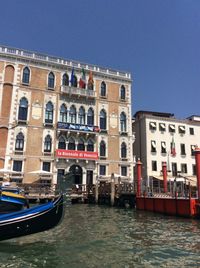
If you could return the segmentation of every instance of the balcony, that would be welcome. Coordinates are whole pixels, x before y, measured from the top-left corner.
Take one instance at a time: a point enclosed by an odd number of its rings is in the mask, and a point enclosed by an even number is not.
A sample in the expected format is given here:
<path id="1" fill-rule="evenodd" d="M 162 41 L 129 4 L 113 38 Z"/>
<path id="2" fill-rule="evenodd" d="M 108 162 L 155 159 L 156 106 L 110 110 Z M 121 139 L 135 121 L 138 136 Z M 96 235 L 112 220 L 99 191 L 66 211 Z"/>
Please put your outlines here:
<path id="1" fill-rule="evenodd" d="M 79 97 L 92 98 L 92 99 L 96 98 L 96 93 L 95 91 L 86 89 L 73 87 L 69 86 L 63 86 L 62 84 L 61 89 L 61 93 L 67 94 L 71 96 L 73 96 L 71 95 Z"/>
<path id="2" fill-rule="evenodd" d="M 98 133 L 99 131 L 99 127 L 97 126 L 93 126 L 80 124 L 70 123 L 58 122 L 57 125 L 57 129 L 62 130 L 78 132 L 89 133 Z"/>

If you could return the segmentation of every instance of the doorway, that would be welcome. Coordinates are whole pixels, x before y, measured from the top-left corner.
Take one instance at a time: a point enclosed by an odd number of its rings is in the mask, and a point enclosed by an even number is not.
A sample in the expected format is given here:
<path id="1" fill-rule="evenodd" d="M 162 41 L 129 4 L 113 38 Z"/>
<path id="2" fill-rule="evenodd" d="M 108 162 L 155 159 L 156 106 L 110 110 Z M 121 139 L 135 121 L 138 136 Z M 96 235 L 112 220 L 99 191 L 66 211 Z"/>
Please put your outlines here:
<path id="1" fill-rule="evenodd" d="M 93 170 L 87 170 L 86 184 L 88 185 L 92 185 L 93 183 Z"/>
<path id="2" fill-rule="evenodd" d="M 72 165 L 69 170 L 70 174 L 71 172 L 73 183 L 76 184 L 82 184 L 82 180 L 83 182 L 82 178 L 83 174 L 82 169 L 80 166 L 76 165 Z"/>

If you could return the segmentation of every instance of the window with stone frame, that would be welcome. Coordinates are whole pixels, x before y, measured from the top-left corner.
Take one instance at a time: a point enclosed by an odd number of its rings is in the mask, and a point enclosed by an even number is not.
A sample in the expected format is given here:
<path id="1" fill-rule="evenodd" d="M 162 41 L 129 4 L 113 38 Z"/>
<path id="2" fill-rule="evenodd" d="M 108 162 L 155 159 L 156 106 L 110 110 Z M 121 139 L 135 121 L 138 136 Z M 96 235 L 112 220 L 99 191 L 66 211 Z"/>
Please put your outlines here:
<path id="1" fill-rule="evenodd" d="M 103 81 L 101 84 L 100 96 L 102 97 L 106 97 L 107 92 L 106 91 L 106 83 Z"/>
<path id="2" fill-rule="evenodd" d="M 50 172 L 51 168 L 51 162 L 50 162 L 44 161 L 46 162 L 43 162 L 42 170 L 45 171 Z"/>
<path id="3" fill-rule="evenodd" d="M 152 171 L 157 171 L 157 161 L 152 161 Z"/>
<path id="4" fill-rule="evenodd" d="M 13 171 L 20 172 L 22 171 L 22 164 L 23 162 L 19 160 L 14 160 L 13 163 Z"/>
<path id="5" fill-rule="evenodd" d="M 28 85 L 30 81 L 30 69 L 27 67 L 26 66 L 23 70 L 22 81 L 23 84 Z"/>
<path id="6" fill-rule="evenodd" d="M 18 151 L 23 151 L 24 147 L 24 136 L 22 132 L 21 132 L 17 134 L 15 144 L 15 150 Z"/>
<path id="7" fill-rule="evenodd" d="M 120 115 L 120 131 L 123 132 L 127 132 L 127 118 L 125 113 L 123 111 Z"/>
<path id="8" fill-rule="evenodd" d="M 55 76 L 53 72 L 50 72 L 48 76 L 48 88 L 50 89 L 54 89 L 55 85 Z"/>
<path id="9" fill-rule="evenodd" d="M 64 75 L 63 73 L 62 81 L 62 85 L 65 86 L 69 86 L 69 77 L 67 73 L 65 73 Z"/>
<path id="10" fill-rule="evenodd" d="M 27 121 L 28 109 L 28 100 L 24 97 L 20 99 L 19 108 L 18 116 L 18 120 Z"/>
<path id="11" fill-rule="evenodd" d="M 45 123 L 49 124 L 53 124 L 53 111 L 54 107 L 51 101 L 50 101 L 46 104 L 45 115 Z"/>
<path id="12" fill-rule="evenodd" d="M 71 137 L 69 140 L 68 145 L 68 150 L 76 150 L 76 146 L 74 138 Z"/>
<path id="13" fill-rule="evenodd" d="M 121 145 L 121 158 L 127 158 L 127 147 L 125 142 L 124 141 Z"/>
<path id="14" fill-rule="evenodd" d="M 94 151 L 94 144 L 92 140 L 90 139 L 89 138 L 87 145 L 87 151 Z"/>
<path id="15" fill-rule="evenodd" d="M 126 98 L 126 90 L 124 85 L 122 85 L 120 89 L 120 98 L 121 100 L 125 100 Z"/>
<path id="16" fill-rule="evenodd" d="M 106 157 L 106 145 L 105 141 L 101 141 L 100 144 L 100 151 L 99 149 L 100 153 L 100 157 Z"/>
<path id="17" fill-rule="evenodd" d="M 66 149 L 66 143 L 65 138 L 61 136 L 59 139 L 58 145 L 58 149 Z"/>
<path id="18" fill-rule="evenodd" d="M 127 176 L 127 166 L 121 166 L 121 175 L 123 176 Z"/>
<path id="19" fill-rule="evenodd" d="M 104 109 L 102 109 L 100 113 L 100 129 L 102 130 L 106 130 L 107 128 L 107 115 Z"/>
<path id="20" fill-rule="evenodd" d="M 87 114 L 87 125 L 92 125 L 93 127 L 94 123 L 94 112 L 92 108 L 89 108 Z"/>
<path id="21" fill-rule="evenodd" d="M 103 176 L 106 175 L 106 165 L 100 165 L 99 168 L 99 175 Z"/>
<path id="22" fill-rule="evenodd" d="M 52 139 L 50 135 L 48 135 L 45 137 L 44 146 L 44 152 L 51 152 L 52 148 Z"/>

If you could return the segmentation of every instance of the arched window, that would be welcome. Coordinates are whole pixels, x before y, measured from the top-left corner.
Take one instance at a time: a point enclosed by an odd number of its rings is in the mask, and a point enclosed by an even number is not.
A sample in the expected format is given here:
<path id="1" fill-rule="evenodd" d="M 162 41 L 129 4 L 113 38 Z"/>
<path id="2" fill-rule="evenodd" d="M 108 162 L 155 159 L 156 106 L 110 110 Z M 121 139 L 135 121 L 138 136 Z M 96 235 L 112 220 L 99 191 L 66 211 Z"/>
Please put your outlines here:
<path id="1" fill-rule="evenodd" d="M 125 100 L 126 96 L 126 92 L 125 87 L 123 84 L 120 89 L 120 98 L 123 100 Z"/>
<path id="2" fill-rule="evenodd" d="M 58 149 L 66 149 L 66 143 L 64 137 L 61 137 L 59 138 Z"/>
<path id="3" fill-rule="evenodd" d="M 121 145 L 121 158 L 126 158 L 127 156 L 127 147 L 125 142 L 124 141 Z"/>
<path id="4" fill-rule="evenodd" d="M 81 106 L 79 110 L 79 114 L 78 115 L 79 119 L 79 123 L 81 124 L 85 124 L 85 109 Z"/>
<path id="5" fill-rule="evenodd" d="M 50 72 L 48 78 L 48 88 L 49 88 L 53 89 L 55 85 L 54 86 L 55 82 L 55 77 L 53 72 Z"/>
<path id="6" fill-rule="evenodd" d="M 20 99 L 19 110 L 18 116 L 18 120 L 22 120 L 25 121 L 27 120 L 28 106 L 28 100 L 24 97 Z"/>
<path id="7" fill-rule="evenodd" d="M 22 151 L 23 151 L 24 145 L 24 136 L 22 132 L 21 132 L 16 136 L 15 149 L 15 150 Z"/>
<path id="8" fill-rule="evenodd" d="M 100 115 L 100 129 L 102 130 L 106 130 L 107 129 L 106 124 L 107 126 L 107 120 L 106 116 L 107 118 L 105 110 L 101 110 Z"/>
<path id="9" fill-rule="evenodd" d="M 62 122 L 66 123 L 67 121 L 67 106 L 66 108 L 65 104 L 62 104 L 60 108 L 60 122 Z"/>
<path id="10" fill-rule="evenodd" d="M 126 115 L 123 111 L 120 116 L 120 131 L 122 132 L 126 132 L 127 126 L 126 119 Z"/>
<path id="11" fill-rule="evenodd" d="M 87 118 L 87 124 L 90 125 L 94 125 L 94 112 L 92 108 L 90 108 L 88 109 Z"/>
<path id="12" fill-rule="evenodd" d="M 53 105 L 51 101 L 50 101 L 46 104 L 45 117 L 45 123 L 47 123 L 52 124 L 53 122 Z"/>
<path id="13" fill-rule="evenodd" d="M 68 145 L 68 150 L 75 150 L 75 141 L 72 137 L 71 139 L 70 137 Z"/>
<path id="14" fill-rule="evenodd" d="M 62 78 L 62 85 L 64 86 L 68 86 L 69 84 L 69 76 L 65 73 Z"/>
<path id="15" fill-rule="evenodd" d="M 77 79 L 76 75 L 73 75 L 73 80 L 71 82 L 71 86 L 73 87 L 77 87 Z"/>
<path id="16" fill-rule="evenodd" d="M 76 123 L 76 109 L 74 105 L 73 104 L 70 108 L 69 115 L 69 119 L 70 123 Z"/>
<path id="17" fill-rule="evenodd" d="M 29 84 L 30 76 L 30 71 L 28 67 L 25 67 L 23 70 L 22 83 L 25 84 Z"/>
<path id="18" fill-rule="evenodd" d="M 52 139 L 50 135 L 48 135 L 45 137 L 44 146 L 44 152 L 51 152 L 52 144 Z"/>
<path id="19" fill-rule="evenodd" d="M 90 139 L 89 138 L 87 145 L 87 151 L 94 151 L 94 144 L 92 140 Z"/>
<path id="20" fill-rule="evenodd" d="M 106 85 L 104 81 L 101 83 L 101 90 L 100 95 L 104 97 L 106 97 Z"/>
<path id="21" fill-rule="evenodd" d="M 82 139 L 80 139 L 78 143 L 78 145 L 77 150 L 81 151 L 85 151 L 85 149 L 84 140 Z"/>
<path id="22" fill-rule="evenodd" d="M 105 157 L 106 155 L 106 145 L 104 141 L 101 141 L 100 144 L 100 157 Z"/>

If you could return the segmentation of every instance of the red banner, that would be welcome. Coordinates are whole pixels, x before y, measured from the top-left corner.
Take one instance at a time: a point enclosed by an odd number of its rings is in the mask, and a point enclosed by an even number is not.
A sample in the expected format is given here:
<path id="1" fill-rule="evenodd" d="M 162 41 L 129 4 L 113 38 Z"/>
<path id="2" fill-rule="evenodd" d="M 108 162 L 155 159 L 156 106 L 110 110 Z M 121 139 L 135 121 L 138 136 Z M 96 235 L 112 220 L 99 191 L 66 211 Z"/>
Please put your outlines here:
<path id="1" fill-rule="evenodd" d="M 64 158 L 79 159 L 80 159 L 97 160 L 98 158 L 98 153 L 96 152 L 83 151 L 67 150 L 61 149 L 57 149 L 56 152 L 56 157 L 60 158 Z"/>

